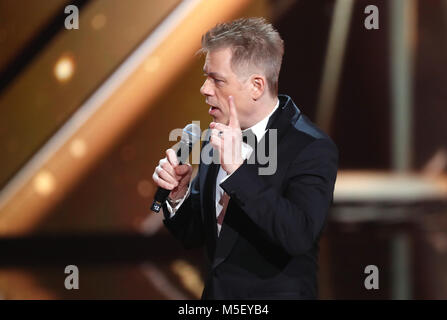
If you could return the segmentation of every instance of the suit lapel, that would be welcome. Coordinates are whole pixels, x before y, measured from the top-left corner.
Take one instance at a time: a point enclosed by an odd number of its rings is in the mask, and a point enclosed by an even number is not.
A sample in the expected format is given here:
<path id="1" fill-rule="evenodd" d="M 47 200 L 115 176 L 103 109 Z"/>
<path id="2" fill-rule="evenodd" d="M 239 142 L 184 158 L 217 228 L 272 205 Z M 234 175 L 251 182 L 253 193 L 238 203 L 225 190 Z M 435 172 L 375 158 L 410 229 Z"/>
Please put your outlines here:
<path id="1" fill-rule="evenodd" d="M 212 262 L 215 251 L 216 244 L 217 224 L 216 218 L 215 197 L 215 185 L 219 167 L 219 165 L 213 162 L 210 164 L 203 164 L 201 169 L 200 178 L 200 188 L 202 212 L 202 218 L 206 229 L 207 247 L 208 255 Z M 212 148 L 210 152 L 210 158 L 213 154 Z"/>

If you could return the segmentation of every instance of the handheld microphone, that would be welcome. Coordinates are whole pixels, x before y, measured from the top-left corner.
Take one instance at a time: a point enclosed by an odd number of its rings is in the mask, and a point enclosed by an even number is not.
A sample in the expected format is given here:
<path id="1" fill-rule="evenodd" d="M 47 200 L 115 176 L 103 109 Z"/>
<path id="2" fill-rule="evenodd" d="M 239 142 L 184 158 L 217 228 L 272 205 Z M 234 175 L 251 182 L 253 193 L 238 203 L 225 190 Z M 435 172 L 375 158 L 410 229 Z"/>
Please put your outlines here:
<path id="1" fill-rule="evenodd" d="M 194 144 L 199 141 L 201 136 L 201 132 L 200 127 L 196 124 L 189 124 L 184 127 L 181 140 L 178 145 L 178 150 L 177 148 L 176 154 L 180 165 L 186 162 L 192 149 Z M 155 195 L 151 208 L 152 211 L 158 213 L 166 200 L 171 190 L 169 190 L 159 187 Z"/>

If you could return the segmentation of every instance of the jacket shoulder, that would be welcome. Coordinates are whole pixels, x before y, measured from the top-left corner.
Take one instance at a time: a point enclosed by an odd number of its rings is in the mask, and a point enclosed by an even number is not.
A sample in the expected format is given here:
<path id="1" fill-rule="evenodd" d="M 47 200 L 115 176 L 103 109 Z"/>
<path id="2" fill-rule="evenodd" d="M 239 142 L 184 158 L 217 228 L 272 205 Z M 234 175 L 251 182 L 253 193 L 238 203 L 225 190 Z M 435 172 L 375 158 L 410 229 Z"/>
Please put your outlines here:
<path id="1" fill-rule="evenodd" d="M 300 140 L 302 147 L 306 147 L 308 145 L 318 140 L 319 144 L 325 145 L 334 150 L 338 153 L 338 150 L 335 144 L 331 138 L 314 123 L 305 115 L 301 113 L 296 122 L 293 124 L 292 135 L 294 135 L 296 139 Z"/>

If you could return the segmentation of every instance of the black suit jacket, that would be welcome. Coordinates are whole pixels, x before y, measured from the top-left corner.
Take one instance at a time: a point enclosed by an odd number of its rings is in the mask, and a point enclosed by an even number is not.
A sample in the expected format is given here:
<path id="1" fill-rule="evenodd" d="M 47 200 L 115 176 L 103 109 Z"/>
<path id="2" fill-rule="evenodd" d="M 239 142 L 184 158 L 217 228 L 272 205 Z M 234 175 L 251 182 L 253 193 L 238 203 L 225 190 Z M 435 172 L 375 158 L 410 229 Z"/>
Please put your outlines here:
<path id="1" fill-rule="evenodd" d="M 338 164 L 338 151 L 331 139 L 303 115 L 288 96 L 279 95 L 280 105 L 269 121 L 267 128 L 277 130 L 277 171 L 272 175 L 258 175 L 259 164 L 250 164 L 246 161 L 220 186 L 231 196 L 219 238 L 217 234 L 215 203 L 215 186 L 219 165 L 201 163 L 197 175 L 193 181 L 190 194 L 171 220 L 168 209 L 164 206 L 166 228 L 187 247 L 206 246 L 209 268 L 202 299 L 317 299 L 318 241 L 325 223 L 332 199 Z M 263 139 L 270 139 L 267 132 Z"/>

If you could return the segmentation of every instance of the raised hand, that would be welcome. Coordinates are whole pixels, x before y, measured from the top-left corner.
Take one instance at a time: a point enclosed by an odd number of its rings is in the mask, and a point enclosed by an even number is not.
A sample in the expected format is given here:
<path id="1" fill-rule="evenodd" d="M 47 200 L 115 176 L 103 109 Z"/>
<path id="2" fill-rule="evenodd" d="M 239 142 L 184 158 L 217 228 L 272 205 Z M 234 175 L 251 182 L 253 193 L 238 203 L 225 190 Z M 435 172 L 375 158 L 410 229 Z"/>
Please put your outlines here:
<path id="1" fill-rule="evenodd" d="M 241 154 L 242 142 L 242 134 L 239 122 L 233 97 L 229 96 L 228 100 L 229 104 L 229 111 L 230 113 L 228 126 L 220 123 L 212 122 L 210 123 L 211 133 L 210 142 L 214 148 L 219 152 L 221 167 L 229 174 L 233 173 L 244 162 Z"/>

